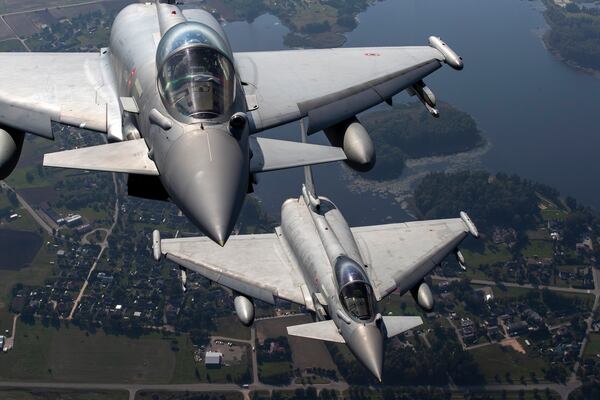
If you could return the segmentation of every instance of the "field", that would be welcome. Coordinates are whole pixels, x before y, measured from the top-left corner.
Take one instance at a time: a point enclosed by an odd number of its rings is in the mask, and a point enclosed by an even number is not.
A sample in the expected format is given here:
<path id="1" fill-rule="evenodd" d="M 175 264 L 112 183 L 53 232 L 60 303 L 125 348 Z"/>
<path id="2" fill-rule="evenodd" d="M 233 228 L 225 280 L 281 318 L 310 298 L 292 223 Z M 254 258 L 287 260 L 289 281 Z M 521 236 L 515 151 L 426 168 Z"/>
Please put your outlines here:
<path id="1" fill-rule="evenodd" d="M 541 240 L 531 240 L 528 246 L 524 249 L 522 253 L 524 257 L 545 258 L 552 258 L 553 254 L 553 243 L 549 241 Z"/>
<path id="2" fill-rule="evenodd" d="M 81 0 L 0 0 L 0 13 L 12 13 L 42 9 L 59 6 L 64 6 L 81 3 Z"/>
<path id="3" fill-rule="evenodd" d="M 305 316 L 295 316 L 291 317 L 277 318 L 258 321 L 256 323 L 257 340 L 261 343 L 268 337 L 275 338 L 281 336 L 287 336 L 287 326 L 291 326 L 308 322 Z"/>
<path id="4" fill-rule="evenodd" d="M 2 389 L 0 392 L 0 397 L 4 400 L 128 400 L 128 392 L 106 391 L 99 391 L 89 392 L 65 390 L 33 389 L 26 390 L 18 389 Z"/>
<path id="5" fill-rule="evenodd" d="M 147 391 L 139 391 L 136 396 L 135 400 L 197 400 L 201 397 L 204 400 L 241 400 L 245 397 L 240 393 L 230 392 L 216 392 L 216 391 L 209 393 L 204 392 L 201 394 L 197 394 L 186 392 L 173 392 L 155 391 L 151 392 Z"/>
<path id="6" fill-rule="evenodd" d="M 600 354 L 600 334 L 597 333 L 593 333 L 589 335 L 587 344 L 584 352 L 584 356 L 589 357 L 594 357 L 598 354 Z"/>
<path id="7" fill-rule="evenodd" d="M 10 40 L 5 40 L 0 42 L 0 52 L 20 52 L 25 51 L 25 49 L 21 42 L 15 39 L 8 39 Z"/>
<path id="8" fill-rule="evenodd" d="M 42 244 L 42 238 L 39 234 L 32 232 L 20 231 L 4 229 L 0 229 L 0 253 L 2 256 L 0 259 L 0 270 L 19 270 L 31 264 Z"/>
<path id="9" fill-rule="evenodd" d="M 21 283 L 24 285 L 42 285 L 45 279 L 53 273 L 54 269 L 50 262 L 55 259 L 57 249 L 52 246 L 46 245 L 49 236 L 44 236 L 44 244 L 39 251 L 31 263 L 31 266 L 17 270 L 0 270 L 0 331 L 2 332 L 7 329 L 12 329 L 12 323 L 13 317 L 9 312 L 9 308 L 11 297 L 11 290 L 16 283 Z"/>
<path id="10" fill-rule="evenodd" d="M 533 382 L 532 375 L 533 373 L 537 381 L 544 382 L 544 370 L 547 366 L 544 361 L 516 352 L 509 348 L 502 347 L 498 345 L 491 345 L 479 348 L 470 351 L 474 357 L 488 384 L 500 383 L 505 383 L 512 379 L 512 383 L 519 383 L 523 377 L 526 382 Z"/>
<path id="11" fill-rule="evenodd" d="M 234 315 L 229 317 L 225 317 L 217 318 L 215 322 L 217 327 L 216 331 L 211 334 L 214 336 L 220 336 L 229 338 L 233 338 L 243 340 L 250 340 L 251 336 L 250 329 L 242 325 L 238 319 Z"/>
<path id="12" fill-rule="evenodd" d="M 474 267 L 485 264 L 491 265 L 496 263 L 510 261 L 512 257 L 506 246 L 502 245 L 495 246 L 497 245 L 486 244 L 484 252 L 480 253 L 473 252 L 468 250 L 462 250 L 463 255 L 464 254 L 467 264 Z"/>
<path id="13" fill-rule="evenodd" d="M 469 393 L 468 395 L 463 393 L 453 393 L 451 399 L 452 400 L 465 400 L 474 398 L 474 394 L 480 395 L 483 398 L 493 400 L 557 400 L 561 398 L 556 392 L 550 391 L 523 391 L 522 397 L 519 391 L 495 392 L 487 391 L 482 393 Z"/>
<path id="14" fill-rule="evenodd" d="M 155 334 L 133 339 L 122 336 L 109 336 L 100 332 L 93 335 L 88 334 L 73 326 L 69 327 L 64 326 L 59 330 L 38 324 L 30 326 L 19 322 L 14 350 L 0 357 L 0 380 L 26 380 L 113 383 L 163 383 L 193 381 L 194 370 L 191 349 L 186 336 L 176 337 L 165 337 Z"/>

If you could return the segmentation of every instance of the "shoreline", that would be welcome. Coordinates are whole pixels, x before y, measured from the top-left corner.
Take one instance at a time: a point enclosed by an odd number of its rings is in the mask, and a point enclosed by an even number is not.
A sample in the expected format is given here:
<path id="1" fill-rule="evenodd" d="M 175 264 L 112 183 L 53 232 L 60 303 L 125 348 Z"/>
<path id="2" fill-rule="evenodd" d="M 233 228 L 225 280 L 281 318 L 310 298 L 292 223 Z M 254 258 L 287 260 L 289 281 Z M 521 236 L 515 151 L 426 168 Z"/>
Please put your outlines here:
<path id="1" fill-rule="evenodd" d="M 451 172 L 473 168 L 482 165 L 482 157 L 494 147 L 490 140 L 484 137 L 484 143 L 471 150 L 450 155 L 426 157 L 406 160 L 405 169 L 401 176 L 393 180 L 381 181 L 371 180 L 364 178 L 357 172 L 344 165 L 343 169 L 342 178 L 346 183 L 347 188 L 352 192 L 358 194 L 368 193 L 381 198 L 387 198 L 400 205 L 403 210 L 412 217 L 416 219 L 415 210 L 410 208 L 410 203 L 416 184 L 429 173 L 442 171 Z"/>
<path id="2" fill-rule="evenodd" d="M 543 32 L 539 32 L 539 38 L 545 50 L 549 52 L 554 58 L 563 64 L 577 71 L 594 77 L 600 80 L 600 69 L 591 68 L 582 66 L 576 62 L 568 59 L 561 55 L 559 50 L 555 48 L 548 42 L 547 37 L 550 31 L 553 29 L 546 15 L 548 8 L 545 0 L 540 0 L 540 4 L 544 7 L 538 11 L 542 14 L 546 26 Z"/>

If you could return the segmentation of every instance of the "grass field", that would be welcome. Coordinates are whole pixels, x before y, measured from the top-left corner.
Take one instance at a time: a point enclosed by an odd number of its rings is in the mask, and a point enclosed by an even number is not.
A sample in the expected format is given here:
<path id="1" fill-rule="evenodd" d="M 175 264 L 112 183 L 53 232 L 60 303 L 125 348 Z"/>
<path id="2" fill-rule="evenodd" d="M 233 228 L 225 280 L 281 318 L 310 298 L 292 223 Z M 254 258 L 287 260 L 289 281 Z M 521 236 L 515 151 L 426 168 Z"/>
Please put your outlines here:
<path id="1" fill-rule="evenodd" d="M 513 287 L 508 287 L 500 288 L 494 285 L 493 290 L 495 298 L 516 298 L 524 296 L 528 293 L 533 290 L 538 290 L 536 289 L 532 289 Z"/>
<path id="2" fill-rule="evenodd" d="M 548 365 L 542 360 L 518 353 L 511 349 L 497 345 L 491 345 L 472 350 L 470 351 L 478 364 L 481 371 L 484 375 L 486 380 L 489 384 L 498 383 L 507 383 L 507 373 L 514 383 L 519 383 L 522 377 L 528 382 L 533 382 L 531 374 L 534 373 L 537 380 L 540 382 L 544 382 L 544 370 Z"/>
<path id="3" fill-rule="evenodd" d="M 97 391 L 91 392 L 64 390 L 33 389 L 27 390 L 20 390 L 2 389 L 0 392 L 0 398 L 4 400 L 127 400 L 129 396 L 127 392 L 107 391 Z"/>
<path id="4" fill-rule="evenodd" d="M 236 316 L 231 316 L 227 317 L 222 317 L 215 320 L 217 328 L 213 335 L 244 340 L 250 340 L 251 336 L 250 329 L 242 325 Z"/>
<path id="5" fill-rule="evenodd" d="M 547 392 L 545 391 L 523 391 L 522 397 L 519 391 L 496 392 L 486 391 L 487 392 L 474 393 L 472 392 L 468 394 L 460 393 L 456 392 L 452 393 L 451 400 L 464 400 L 476 398 L 475 396 L 480 396 L 485 399 L 502 400 L 557 400 L 561 398 L 556 392 L 552 391 Z"/>
<path id="6" fill-rule="evenodd" d="M 0 270 L 0 332 L 4 332 L 5 329 L 11 329 L 13 317 L 9 312 L 9 308 L 11 299 L 11 291 L 14 285 L 19 282 L 25 285 L 42 285 L 47 277 L 53 275 L 54 267 L 49 263 L 55 259 L 56 249 L 52 246 L 47 245 L 49 237 L 44 235 L 43 244 L 40 250 L 29 267 L 18 270 Z"/>
<path id="7" fill-rule="evenodd" d="M 293 368 L 303 370 L 310 368 L 321 368 L 327 370 L 336 370 L 337 368 L 325 346 L 324 342 L 316 340 L 304 339 L 297 337 L 288 336 L 288 341 L 292 352 Z M 306 316 L 302 319 L 296 320 L 295 323 L 309 323 L 313 322 L 313 318 Z"/>
<path id="8" fill-rule="evenodd" d="M 486 244 L 485 249 L 482 253 L 478 253 L 467 250 L 461 250 L 465 257 L 466 261 L 469 266 L 476 267 L 485 264 L 491 265 L 496 263 L 510 261 L 512 257 L 506 246 L 502 245 L 495 246 L 495 245 Z"/>
<path id="9" fill-rule="evenodd" d="M 543 240 L 531 240 L 528 246 L 524 249 L 522 253 L 524 257 L 552 258 L 553 254 L 553 244 L 551 241 Z"/>
<path id="10" fill-rule="evenodd" d="M 5 40 L 0 42 L 0 52 L 18 52 L 25 51 L 25 48 L 19 40 L 13 39 L 8 39 L 10 40 Z"/>
<path id="11" fill-rule="evenodd" d="M 187 336 L 165 338 L 157 334 L 149 335 L 136 339 L 132 339 L 122 336 L 108 336 L 101 332 L 94 335 L 89 335 L 75 327 L 63 327 L 59 330 L 44 327 L 40 324 L 31 326 L 19 322 L 14 350 L 0 357 L 0 380 L 35 380 L 46 381 L 148 383 L 195 382 L 193 378 L 194 371 L 190 348 L 186 343 Z M 179 351 L 172 351 L 172 341 L 176 341 Z"/>
<path id="12" fill-rule="evenodd" d="M 590 357 L 594 357 L 598 354 L 600 354 L 600 334 L 597 333 L 593 333 L 589 335 L 588 340 L 586 347 L 584 351 L 584 356 Z"/>
<path id="13" fill-rule="evenodd" d="M 184 392 L 146 391 L 139 391 L 136 396 L 135 400 L 195 400 L 199 399 L 200 394 Z M 205 392 L 200 395 L 203 400 L 241 400 L 245 397 L 240 393 L 234 392 L 217 392 L 207 393 Z"/>

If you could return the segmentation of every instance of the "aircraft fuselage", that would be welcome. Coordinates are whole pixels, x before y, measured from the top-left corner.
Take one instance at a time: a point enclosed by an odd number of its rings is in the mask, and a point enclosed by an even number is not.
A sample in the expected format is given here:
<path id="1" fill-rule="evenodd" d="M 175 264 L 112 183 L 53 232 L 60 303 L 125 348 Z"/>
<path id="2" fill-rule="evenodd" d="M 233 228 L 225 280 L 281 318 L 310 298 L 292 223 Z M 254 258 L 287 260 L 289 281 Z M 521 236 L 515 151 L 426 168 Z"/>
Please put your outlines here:
<path id="1" fill-rule="evenodd" d="M 282 205 L 281 232 L 302 271 L 307 285 L 311 293 L 317 317 L 321 320 L 330 319 L 334 321 L 340 334 L 356 357 L 380 380 L 382 372 L 384 335 L 381 329 L 381 318 L 362 256 L 349 226 L 341 213 L 329 199 L 321 197 L 318 209 L 310 207 L 302 196 L 300 199 L 290 199 Z"/>
<path id="2" fill-rule="evenodd" d="M 164 4 L 131 4 L 121 11 L 114 21 L 110 41 L 110 56 L 119 97 L 133 99 L 139 111 L 127 114 L 124 135 L 128 139 L 143 138 L 150 150 L 149 154 L 160 172 L 160 179 L 170 198 L 202 231 L 218 243 L 224 244 L 233 228 L 248 189 L 249 173 L 249 128 L 247 122 L 233 135 L 229 120 L 235 113 L 247 111 L 240 82 L 233 69 L 233 57 L 225 32 L 211 14 L 201 10 L 186 10 L 184 23 L 180 8 Z M 221 115 L 211 112 L 199 112 L 190 116 L 188 112 L 211 108 L 217 97 L 213 92 L 209 100 L 199 97 L 219 79 L 232 79 L 234 97 Z M 176 42 L 166 44 L 172 52 L 184 54 L 176 60 L 179 64 L 164 66 L 164 74 L 180 74 L 180 82 L 169 76 L 162 83 L 170 89 L 181 86 L 176 93 L 166 95 L 160 92 L 160 62 L 168 62 L 169 54 L 164 54 L 165 60 L 156 52 L 166 47 L 162 40 Z M 211 56 L 222 58 L 214 64 L 231 62 L 231 76 L 205 77 L 213 66 L 202 65 L 202 51 L 210 51 Z M 191 35 L 201 36 L 204 28 L 221 46 L 218 50 L 208 45 L 197 46 L 197 38 L 188 39 Z M 177 38 L 167 37 L 176 24 L 190 27 Z M 181 59 L 186 56 L 193 58 L 194 62 L 187 71 L 177 72 L 185 64 Z M 167 107 L 167 97 L 174 100 L 171 109 Z M 186 84 L 180 83 L 185 79 L 190 81 Z M 179 115 L 179 109 L 186 112 Z"/>

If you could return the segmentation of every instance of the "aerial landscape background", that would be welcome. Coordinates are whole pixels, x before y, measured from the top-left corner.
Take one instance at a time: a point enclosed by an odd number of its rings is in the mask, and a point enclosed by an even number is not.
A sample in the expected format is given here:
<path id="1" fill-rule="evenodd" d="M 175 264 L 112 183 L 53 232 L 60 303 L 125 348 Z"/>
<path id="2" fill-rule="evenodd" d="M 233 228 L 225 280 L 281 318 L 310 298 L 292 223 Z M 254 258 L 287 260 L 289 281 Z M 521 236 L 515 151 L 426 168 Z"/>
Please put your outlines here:
<path id="1" fill-rule="evenodd" d="M 172 204 L 127 197 L 125 176 L 41 168 L 43 153 L 103 143 L 102 136 L 64 127 L 54 142 L 28 135 L 18 169 L 2 184 L 0 198 L 0 331 L 7 351 L 0 354 L 0 399 L 198 399 L 202 398 L 497 399 L 591 399 L 600 397 L 600 185 L 599 131 L 600 67 L 600 3 L 596 1 L 364 0 L 208 0 L 185 2 L 184 7 L 204 7 L 221 19 L 235 52 L 306 47 L 424 45 L 430 35 L 439 35 L 465 59 L 465 71 L 444 69 L 426 81 L 442 102 L 440 120 L 433 120 L 418 102 L 404 93 L 394 98 L 394 106 L 383 105 L 358 116 L 374 138 L 378 154 L 378 167 L 362 175 L 340 164 L 314 167 L 317 193 L 332 198 L 352 226 L 457 216 L 466 210 L 481 229 L 482 239 L 465 243 L 466 272 L 450 257 L 429 278 L 437 303 L 433 313 L 423 313 L 410 296 L 391 295 L 381 303 L 382 315 L 422 315 L 425 325 L 390 342 L 386 351 L 386 370 L 382 385 L 375 383 L 345 347 L 286 336 L 285 326 L 312 321 L 302 309 L 281 301 L 275 308 L 257 303 L 258 322 L 245 329 L 234 316 L 231 293 L 197 275 L 189 275 L 189 290 L 183 294 L 177 265 L 152 261 L 151 232 L 159 227 L 165 236 L 199 233 Z M 111 21 L 131 1 L 0 0 L 0 51 L 97 51 L 108 44 Z M 246 204 L 236 231 L 243 233 L 271 232 L 278 224 L 282 202 L 301 193 L 302 170 L 265 174 Z M 297 123 L 269 131 L 266 136 L 298 141 L 301 132 Z M 224 353 L 224 365 L 217 369 L 206 368 L 202 358 L 208 349 Z M 316 133 L 310 142 L 327 144 L 324 135 Z"/>

